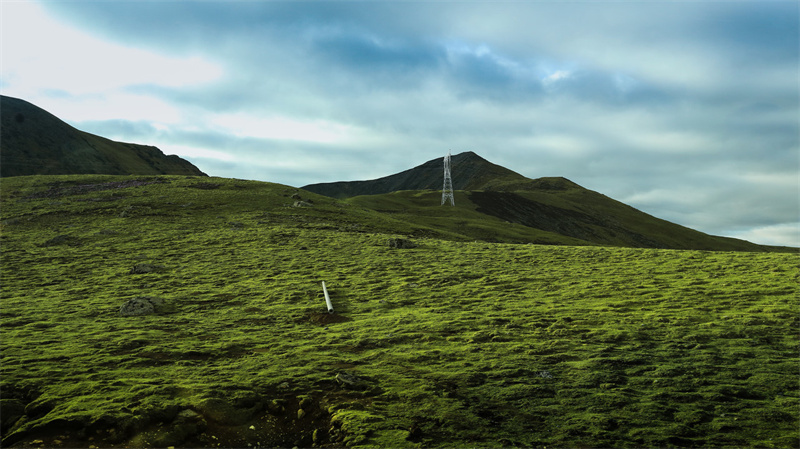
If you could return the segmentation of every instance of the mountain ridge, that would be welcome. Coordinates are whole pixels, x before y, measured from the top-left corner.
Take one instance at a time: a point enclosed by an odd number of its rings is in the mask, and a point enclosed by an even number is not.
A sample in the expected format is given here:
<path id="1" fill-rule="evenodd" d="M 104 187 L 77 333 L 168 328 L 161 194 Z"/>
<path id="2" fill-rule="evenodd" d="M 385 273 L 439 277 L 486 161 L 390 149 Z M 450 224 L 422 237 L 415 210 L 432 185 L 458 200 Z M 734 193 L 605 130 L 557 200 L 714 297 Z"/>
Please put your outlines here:
<path id="1" fill-rule="evenodd" d="M 119 142 L 76 129 L 49 112 L 24 100 L 0 95 L 0 177 L 35 175 L 52 175 L 65 174 L 156 175 L 161 174 L 207 176 L 191 163 L 175 155 L 166 155 L 157 147 L 132 143 Z"/>

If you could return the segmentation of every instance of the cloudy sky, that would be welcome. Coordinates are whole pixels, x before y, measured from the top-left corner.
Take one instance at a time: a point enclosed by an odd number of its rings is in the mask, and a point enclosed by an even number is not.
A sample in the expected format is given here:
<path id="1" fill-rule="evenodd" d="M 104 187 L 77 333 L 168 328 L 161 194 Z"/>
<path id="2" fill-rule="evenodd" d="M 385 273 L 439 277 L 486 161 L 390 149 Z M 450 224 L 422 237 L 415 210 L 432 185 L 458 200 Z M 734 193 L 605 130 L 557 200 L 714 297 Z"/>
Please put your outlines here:
<path id="1" fill-rule="evenodd" d="M 661 218 L 716 235 L 732 236 L 760 243 L 800 246 L 800 191 L 798 2 L 502 1 L 130 1 L 2 2 L 1 93 L 31 101 L 80 129 L 117 140 L 153 145 L 186 158 L 210 175 L 262 180 L 297 186 L 318 182 L 370 179 L 392 174 L 446 154 L 469 150 L 529 177 L 562 176 Z"/>

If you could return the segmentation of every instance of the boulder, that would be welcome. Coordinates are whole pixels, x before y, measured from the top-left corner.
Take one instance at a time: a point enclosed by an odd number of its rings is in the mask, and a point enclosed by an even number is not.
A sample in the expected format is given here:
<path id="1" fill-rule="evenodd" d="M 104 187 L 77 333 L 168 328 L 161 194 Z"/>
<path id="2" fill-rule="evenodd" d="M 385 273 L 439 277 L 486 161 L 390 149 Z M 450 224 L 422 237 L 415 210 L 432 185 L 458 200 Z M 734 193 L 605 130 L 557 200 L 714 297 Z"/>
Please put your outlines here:
<path id="1" fill-rule="evenodd" d="M 388 247 L 396 249 L 407 249 L 416 248 L 417 246 L 415 243 L 409 240 L 400 238 L 390 238 L 388 241 Z"/>
<path id="2" fill-rule="evenodd" d="M 53 237 L 40 245 L 46 247 L 58 246 L 62 245 L 77 246 L 79 243 L 78 239 L 69 235 L 64 234 Z"/>
<path id="3" fill-rule="evenodd" d="M 120 308 L 120 315 L 125 316 L 138 316 L 152 314 L 163 311 L 164 309 L 164 302 L 161 298 L 146 296 L 137 296 L 125 302 Z"/>
<path id="4" fill-rule="evenodd" d="M 190 409 L 185 409 L 179 413 L 170 424 L 162 424 L 156 428 L 139 433 L 129 440 L 129 444 L 134 447 L 172 447 L 186 445 L 187 440 L 195 439 L 201 435 L 207 428 L 207 422 L 201 415 Z"/>
<path id="5" fill-rule="evenodd" d="M 335 379 L 338 384 L 345 388 L 349 389 L 358 390 L 366 389 L 369 387 L 369 383 L 366 380 L 354 375 L 347 373 L 341 372 L 336 375 Z"/>
<path id="6" fill-rule="evenodd" d="M 243 425 L 252 419 L 256 414 L 262 410 L 262 404 L 258 403 L 251 406 L 239 408 L 227 401 L 219 398 L 209 398 L 203 400 L 196 404 L 196 410 L 206 418 L 214 422 L 224 425 L 232 426 Z"/>

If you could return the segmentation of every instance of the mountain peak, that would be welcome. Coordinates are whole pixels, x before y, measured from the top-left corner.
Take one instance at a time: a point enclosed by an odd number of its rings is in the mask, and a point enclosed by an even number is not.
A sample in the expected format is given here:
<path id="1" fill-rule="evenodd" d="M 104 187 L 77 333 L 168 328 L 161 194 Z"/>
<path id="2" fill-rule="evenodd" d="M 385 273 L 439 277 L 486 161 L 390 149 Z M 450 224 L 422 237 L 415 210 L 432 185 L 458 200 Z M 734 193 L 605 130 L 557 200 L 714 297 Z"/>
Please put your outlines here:
<path id="1" fill-rule="evenodd" d="M 303 187 L 303 189 L 331 197 L 342 198 L 363 195 L 381 194 L 404 190 L 434 190 L 442 188 L 443 178 L 443 156 L 402 172 L 373 180 L 311 184 Z M 492 188 L 506 183 L 523 182 L 529 179 L 508 169 L 492 163 L 472 151 L 466 151 L 451 156 L 451 169 L 454 190 L 479 190 Z"/>
<path id="2" fill-rule="evenodd" d="M 156 147 L 138 144 L 117 142 L 76 129 L 48 112 L 22 99 L 0 96 L 0 173 L 1 177 L 30 175 L 73 174 L 138 174 L 145 175 L 168 174 L 206 176 L 195 165 L 175 155 L 166 155 Z"/>

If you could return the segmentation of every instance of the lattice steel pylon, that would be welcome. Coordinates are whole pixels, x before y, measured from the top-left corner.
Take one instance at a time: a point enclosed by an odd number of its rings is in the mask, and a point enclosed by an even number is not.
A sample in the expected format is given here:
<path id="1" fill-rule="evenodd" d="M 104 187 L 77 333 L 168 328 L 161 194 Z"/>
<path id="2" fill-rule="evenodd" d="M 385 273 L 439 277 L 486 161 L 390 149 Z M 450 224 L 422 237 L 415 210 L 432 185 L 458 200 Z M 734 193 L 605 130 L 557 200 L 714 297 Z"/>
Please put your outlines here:
<path id="1" fill-rule="evenodd" d="M 450 161 L 451 157 L 449 150 L 448 153 L 444 158 L 444 179 L 442 193 L 442 200 L 441 205 L 445 204 L 448 198 L 449 198 L 451 205 L 454 206 L 454 197 L 452 184 L 451 169 L 451 165 Z"/>

